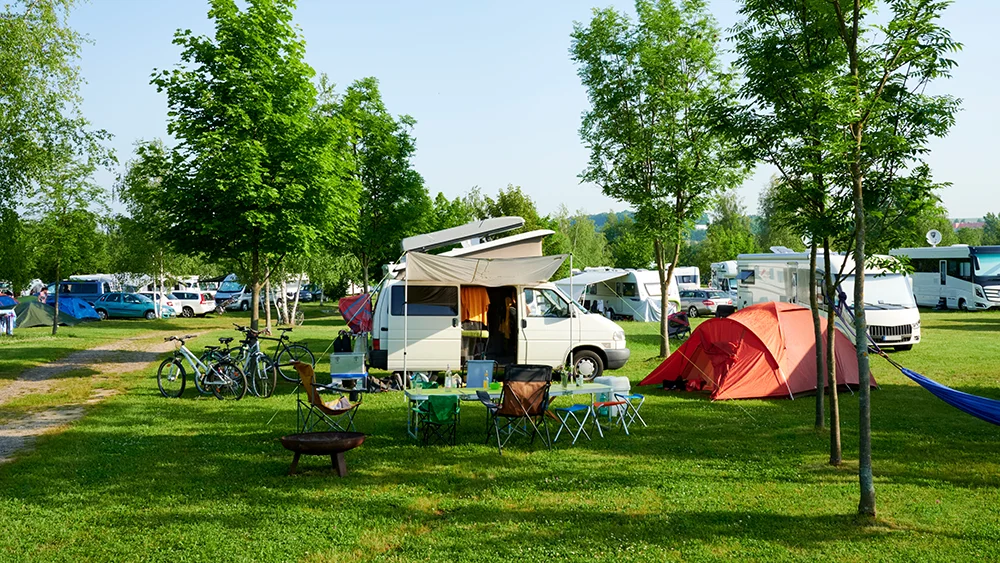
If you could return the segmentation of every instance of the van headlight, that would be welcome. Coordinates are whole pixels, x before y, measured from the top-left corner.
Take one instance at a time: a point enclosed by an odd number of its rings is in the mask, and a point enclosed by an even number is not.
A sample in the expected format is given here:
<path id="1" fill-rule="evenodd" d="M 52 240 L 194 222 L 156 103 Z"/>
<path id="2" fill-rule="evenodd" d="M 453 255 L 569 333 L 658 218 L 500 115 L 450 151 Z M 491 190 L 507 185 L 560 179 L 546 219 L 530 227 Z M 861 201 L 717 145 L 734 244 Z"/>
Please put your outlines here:
<path id="1" fill-rule="evenodd" d="M 624 342 L 625 340 L 625 333 L 622 329 L 613 333 L 613 340 L 615 341 L 619 341 Z"/>
<path id="2" fill-rule="evenodd" d="M 978 297 L 985 299 L 985 296 L 982 290 L 979 286 L 975 286 L 975 295 Z"/>
<path id="3" fill-rule="evenodd" d="M 919 320 L 918 321 L 912 324 L 911 327 L 913 331 L 918 331 L 920 328 L 921 324 Z"/>

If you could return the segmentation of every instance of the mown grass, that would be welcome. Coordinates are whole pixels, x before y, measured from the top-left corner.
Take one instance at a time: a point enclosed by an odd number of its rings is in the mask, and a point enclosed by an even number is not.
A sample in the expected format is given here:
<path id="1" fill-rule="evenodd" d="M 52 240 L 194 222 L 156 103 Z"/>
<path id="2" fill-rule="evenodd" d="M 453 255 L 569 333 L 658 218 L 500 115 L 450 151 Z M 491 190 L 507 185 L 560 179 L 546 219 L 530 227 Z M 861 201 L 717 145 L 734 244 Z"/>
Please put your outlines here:
<path id="1" fill-rule="evenodd" d="M 938 401 L 877 358 L 872 363 L 881 388 L 873 394 L 874 461 L 880 518 L 874 522 L 856 521 L 857 399 L 842 395 L 845 466 L 827 466 L 827 433 L 814 430 L 812 399 L 710 403 L 703 395 L 649 390 L 643 413 L 650 427 L 569 447 L 563 442 L 550 452 L 520 443 L 501 455 L 483 444 L 486 423 L 480 405 L 464 405 L 457 447 L 420 447 L 405 437 L 405 403 L 398 392 L 366 397 L 356 422 L 369 437 L 362 447 L 347 454 L 350 476 L 339 480 L 322 458 L 303 458 L 298 476 L 285 476 L 291 457 L 275 439 L 294 430 L 294 388 L 284 384 L 273 399 L 224 403 L 187 394 L 178 401 L 159 397 L 151 369 L 127 382 L 130 390 L 101 404 L 66 432 L 40 439 L 36 450 L 0 468 L 0 560 L 286 561 L 553 560 L 648 561 L 735 558 L 778 560 L 986 560 L 1000 558 L 1000 431 Z M 896 360 L 941 382 L 976 394 L 1000 398 L 996 366 L 999 313 L 962 314 L 923 312 L 924 341 L 912 351 L 894 355 Z M 655 325 L 624 324 L 634 356 L 622 373 L 636 382 L 656 365 Z M 312 308 L 310 323 L 300 333 L 316 351 L 324 349 L 342 324 Z M 219 330 L 232 318 L 227 315 L 215 323 Z"/>

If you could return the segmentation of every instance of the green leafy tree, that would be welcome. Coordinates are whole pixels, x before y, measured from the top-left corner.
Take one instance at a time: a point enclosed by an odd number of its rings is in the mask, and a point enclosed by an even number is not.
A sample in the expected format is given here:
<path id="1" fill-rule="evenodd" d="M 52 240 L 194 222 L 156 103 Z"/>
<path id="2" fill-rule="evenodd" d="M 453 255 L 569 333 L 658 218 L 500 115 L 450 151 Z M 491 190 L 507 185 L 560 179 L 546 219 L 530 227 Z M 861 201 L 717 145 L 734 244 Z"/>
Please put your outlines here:
<path id="1" fill-rule="evenodd" d="M 774 176 L 768 183 L 760 194 L 758 202 L 758 214 L 755 226 L 755 234 L 760 251 L 765 251 L 774 246 L 782 246 L 798 251 L 804 250 L 802 239 L 791 226 L 795 221 L 793 217 L 788 216 L 788 210 L 781 207 L 776 194 L 781 182 L 780 176 Z"/>
<path id="2" fill-rule="evenodd" d="M 524 226 L 501 235 L 505 237 L 532 231 L 545 229 L 555 231 L 555 234 L 543 240 L 543 255 L 554 255 L 568 253 L 570 242 L 560 231 L 558 222 L 555 218 L 540 215 L 534 202 L 519 186 L 508 185 L 506 189 L 500 189 L 496 199 L 483 195 L 478 188 L 473 188 L 465 199 L 468 208 L 473 209 L 477 218 L 482 219 L 494 217 L 515 216 L 523 218 L 525 221 Z M 564 275 L 568 266 L 564 266 L 556 275 Z"/>
<path id="3" fill-rule="evenodd" d="M 565 237 L 569 250 L 573 257 L 573 267 L 579 269 L 598 266 L 606 266 L 611 263 L 612 257 L 604 233 L 596 228 L 594 222 L 582 210 L 571 216 L 563 206 L 557 216 L 557 224 L 561 235 Z"/>
<path id="4" fill-rule="evenodd" d="M 571 58 L 578 64 L 578 73 L 588 93 L 591 106 L 582 120 L 581 137 L 590 150 L 590 161 L 581 179 L 596 183 L 606 195 L 628 203 L 636 210 L 636 219 L 651 238 L 662 291 L 665 296 L 686 234 L 708 205 L 714 195 L 739 185 L 746 173 L 731 144 L 713 116 L 719 107 L 733 103 L 732 76 L 723 70 L 719 58 L 719 33 L 702 0 L 636 2 L 637 21 L 612 9 L 595 10 L 589 25 L 574 24 Z M 660 354 L 665 357 L 669 352 L 666 325 L 668 300 L 663 300 L 660 333 Z"/>
<path id="5" fill-rule="evenodd" d="M 169 115 L 168 132 L 178 140 L 170 153 L 170 174 L 165 178 L 161 210 L 171 224 L 170 239 L 180 253 L 203 251 L 214 259 L 230 258 L 243 264 L 252 293 L 251 326 L 258 327 L 260 293 L 270 272 L 290 252 L 306 252 L 332 233 L 350 233 L 355 223 L 357 196 L 354 182 L 342 181 L 350 173 L 343 122 L 321 111 L 316 87 L 310 81 L 315 71 L 304 61 L 305 45 L 292 23 L 293 3 L 289 0 L 250 0 L 242 11 L 234 0 L 211 0 L 209 14 L 215 25 L 215 37 L 196 36 L 190 31 L 178 31 L 173 42 L 182 48 L 182 64 L 172 70 L 154 71 L 152 83 L 167 96 Z M 265 268 L 262 259 L 269 255 L 277 257 Z"/>
<path id="6" fill-rule="evenodd" d="M 620 218 L 615 213 L 609 213 L 603 231 L 608 243 L 613 265 L 618 268 L 647 268 L 654 262 L 653 247 L 651 243 L 631 216 L 626 215 Z"/>
<path id="7" fill-rule="evenodd" d="M 983 219 L 984 223 L 982 239 L 982 244 L 987 245 L 1000 245 L 1000 218 L 997 214 L 991 213 L 987 213 Z"/>
<path id="8" fill-rule="evenodd" d="M 16 292 L 29 285 L 32 278 L 33 256 L 31 249 L 32 243 L 29 226 L 13 209 L 0 207 L 0 245 L 3 249 L 4 258 L 0 260 L 0 280 L 9 281 Z"/>
<path id="9" fill-rule="evenodd" d="M 961 227 L 955 233 L 960 244 L 964 244 L 972 246 L 978 246 L 983 244 L 984 232 L 984 228 Z"/>
<path id="10" fill-rule="evenodd" d="M 372 270 L 381 271 L 381 266 L 399 258 L 402 238 L 422 232 L 432 207 L 423 179 L 412 167 L 411 159 L 417 148 L 411 132 L 416 120 L 409 116 L 394 117 L 387 111 L 378 88 L 377 80 L 370 77 L 355 82 L 348 89 L 336 112 L 350 128 L 349 145 L 353 163 L 353 179 L 359 189 L 359 201 L 360 209 L 357 229 L 348 245 L 360 264 L 364 289 L 368 289 Z"/>
<path id="11" fill-rule="evenodd" d="M 703 244 L 705 255 L 703 259 L 709 263 L 736 259 L 739 254 L 748 253 L 753 253 L 758 251 L 756 240 L 752 232 L 750 219 L 745 213 L 745 209 L 738 197 L 732 194 L 720 196 L 713 214 L 712 222 L 708 225 L 706 239 Z"/>
<path id="12" fill-rule="evenodd" d="M 433 201 L 427 224 L 424 232 L 431 232 L 459 226 L 473 221 L 476 217 L 475 210 L 470 207 L 464 199 L 460 197 L 450 201 L 444 194 L 439 192 Z"/>

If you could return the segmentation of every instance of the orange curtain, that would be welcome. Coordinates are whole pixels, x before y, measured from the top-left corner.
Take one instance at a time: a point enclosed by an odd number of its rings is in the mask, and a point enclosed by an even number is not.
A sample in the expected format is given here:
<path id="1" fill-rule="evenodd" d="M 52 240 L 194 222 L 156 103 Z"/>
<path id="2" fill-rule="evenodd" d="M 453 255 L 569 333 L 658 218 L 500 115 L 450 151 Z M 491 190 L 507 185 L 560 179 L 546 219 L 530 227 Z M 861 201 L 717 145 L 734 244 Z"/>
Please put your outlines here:
<path id="1" fill-rule="evenodd" d="M 486 288 L 482 287 L 461 287 L 461 301 L 462 321 L 476 321 L 486 325 L 487 323 L 487 313 L 490 301 Z"/>

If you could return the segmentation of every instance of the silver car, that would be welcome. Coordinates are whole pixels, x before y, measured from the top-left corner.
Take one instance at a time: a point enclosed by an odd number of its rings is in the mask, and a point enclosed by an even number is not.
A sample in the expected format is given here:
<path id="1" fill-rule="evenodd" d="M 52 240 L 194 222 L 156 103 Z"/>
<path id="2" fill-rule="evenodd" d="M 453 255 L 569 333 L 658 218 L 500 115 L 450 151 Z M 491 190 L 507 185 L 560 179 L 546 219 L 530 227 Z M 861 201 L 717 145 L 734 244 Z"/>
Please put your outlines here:
<path id="1" fill-rule="evenodd" d="M 701 290 L 690 290 L 680 291 L 681 310 L 686 311 L 690 317 L 696 317 L 702 314 L 710 315 L 714 315 L 719 305 L 732 305 L 733 301 L 730 295 L 726 292 L 718 290 Z"/>

